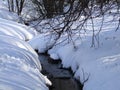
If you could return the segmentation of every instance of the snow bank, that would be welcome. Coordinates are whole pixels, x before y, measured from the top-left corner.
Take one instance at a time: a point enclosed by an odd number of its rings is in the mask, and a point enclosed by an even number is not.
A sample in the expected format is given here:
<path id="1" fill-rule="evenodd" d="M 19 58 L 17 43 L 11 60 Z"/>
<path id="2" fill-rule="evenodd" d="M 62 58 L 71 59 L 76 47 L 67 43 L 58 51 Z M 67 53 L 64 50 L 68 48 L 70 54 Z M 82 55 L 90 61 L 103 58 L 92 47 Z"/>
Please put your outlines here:
<path id="1" fill-rule="evenodd" d="M 63 67 L 68 68 L 70 67 L 73 71 L 74 73 L 74 77 L 77 79 L 84 85 L 83 90 L 119 90 L 120 88 L 120 84 L 119 86 L 120 80 L 120 37 L 120 31 L 119 29 L 116 33 L 115 30 L 115 28 L 118 24 L 119 23 L 115 21 L 111 22 L 112 23 L 108 22 L 113 20 L 113 17 L 105 15 L 105 22 L 102 28 L 103 30 L 99 33 L 98 37 L 96 36 L 97 39 L 99 39 L 99 45 L 97 41 L 95 43 L 95 47 L 91 47 L 91 39 L 93 32 L 90 30 L 92 30 L 91 26 L 91 22 L 88 21 L 88 24 L 87 29 L 88 29 L 85 34 L 87 36 L 82 35 L 82 40 L 78 39 L 74 42 L 76 46 L 74 49 L 74 45 L 71 43 L 66 44 L 68 45 L 63 45 L 66 43 L 64 42 L 61 44 L 55 46 L 50 50 L 48 52 L 53 59 L 61 59 L 62 61 Z M 40 51 L 38 52 L 42 52 L 41 48 L 44 48 L 44 50 L 47 50 L 49 45 L 46 42 L 50 41 L 46 39 L 45 40 L 40 37 L 44 36 L 45 35 L 41 35 L 36 38 L 33 38 L 32 42 L 31 40 L 30 42 L 31 46 Z M 99 31 L 98 31 L 101 26 L 100 22 L 101 22 L 102 19 L 101 18 L 97 18 L 94 22 L 95 22 L 95 28 L 94 26 L 95 32 L 96 35 Z M 60 38 L 57 42 L 65 40 L 63 39 L 65 38 Z M 39 40 L 40 42 L 38 43 L 37 41 Z M 117 20 L 117 16 L 115 19 Z M 75 40 L 74 37 L 73 40 Z M 41 44 L 42 42 L 42 46 Z"/>
<path id="2" fill-rule="evenodd" d="M 44 84 L 46 84 L 50 85 L 51 83 L 47 78 L 40 73 L 41 67 L 41 65 L 38 59 L 38 57 L 36 53 L 34 51 L 26 42 L 22 41 L 21 40 L 10 36 L 0 35 L 0 89 L 5 90 L 29 90 L 27 89 L 34 90 L 48 90 L 47 86 Z"/>
<path id="3" fill-rule="evenodd" d="M 34 35 L 34 33 L 31 33 L 26 30 L 27 29 L 29 29 L 25 26 L 20 24 L 17 24 L 14 22 L 2 19 L 0 19 L 0 89 L 5 90 L 29 90 L 27 89 L 36 90 L 48 90 L 48 88 L 45 84 L 51 85 L 51 82 L 44 76 L 40 73 L 41 69 L 41 65 L 38 59 L 38 56 L 32 48 L 24 41 L 23 40 L 25 40 L 32 38 Z M 19 39 L 24 39 L 22 40 Z M 12 77 L 9 77 L 10 76 Z"/>
<path id="4" fill-rule="evenodd" d="M 32 38 L 36 35 L 37 35 L 37 33 L 33 28 L 29 27 L 26 26 L 12 21 L 7 20 L 0 18 L 0 34 L 9 35 L 14 37 L 17 38 L 24 40 L 28 40 Z"/>
<path id="5" fill-rule="evenodd" d="M 32 37 L 38 34 L 34 28 L 23 25 L 19 23 L 15 23 L 18 22 L 19 22 L 20 17 L 15 13 L 11 12 L 9 12 L 7 4 L 7 1 L 1 1 L 0 4 L 0 34 L 9 35 L 14 37 L 17 38 L 24 40 L 28 40 L 32 38 L 34 38 Z"/>
<path id="6" fill-rule="evenodd" d="M 18 21 L 19 19 L 19 18 L 17 14 L 12 12 L 9 12 L 8 7 L 6 1 L 0 1 L 0 18 L 7 19 L 5 20 Z"/>
<path id="7" fill-rule="evenodd" d="M 45 52 L 52 47 L 55 42 L 55 36 L 49 33 L 45 34 L 41 34 L 37 36 L 36 36 L 27 42 L 33 47 L 31 48 L 35 48 L 33 49 L 38 50 L 38 52 L 43 53 Z"/>
<path id="8" fill-rule="evenodd" d="M 51 85 L 51 83 L 47 78 L 46 76 L 42 75 L 40 71 L 41 71 L 42 68 L 41 67 L 40 60 L 39 62 L 38 56 L 34 50 L 32 49 L 30 45 L 25 42 L 25 40 L 28 40 L 34 37 L 38 33 L 32 28 L 12 21 L 16 21 L 18 18 L 19 17 L 15 14 L 7 11 L 9 10 L 6 8 L 6 4 L 1 1 L 0 4 L 0 90 L 48 90 L 48 87 L 45 85 Z"/>
<path id="9" fill-rule="evenodd" d="M 89 37 L 84 40 L 83 41 L 83 42 L 78 44 L 77 49 L 73 49 L 75 48 L 70 44 L 67 45 L 63 47 L 58 49 L 56 53 L 58 56 L 62 61 L 63 67 L 67 67 L 65 68 L 71 67 L 71 68 L 75 74 L 74 73 L 74 77 L 80 81 L 84 86 L 83 90 L 119 90 L 120 88 L 119 84 L 120 82 L 120 70 L 119 72 L 120 66 L 120 35 L 119 37 L 120 31 L 115 32 L 114 30 L 112 31 L 108 31 L 100 34 L 101 39 L 100 40 L 100 44 L 98 48 L 90 48 L 91 42 L 89 41 L 91 41 Z"/>

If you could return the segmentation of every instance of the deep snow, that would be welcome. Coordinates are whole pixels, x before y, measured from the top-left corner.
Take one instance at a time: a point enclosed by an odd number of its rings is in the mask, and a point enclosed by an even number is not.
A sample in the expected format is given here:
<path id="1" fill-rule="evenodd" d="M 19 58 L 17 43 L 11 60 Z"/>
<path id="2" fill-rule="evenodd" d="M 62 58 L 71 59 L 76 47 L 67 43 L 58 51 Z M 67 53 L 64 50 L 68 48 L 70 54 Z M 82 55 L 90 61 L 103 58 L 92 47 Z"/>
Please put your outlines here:
<path id="1" fill-rule="evenodd" d="M 52 49 L 48 50 L 48 54 L 50 54 L 51 58 L 56 59 L 54 60 L 61 59 L 62 61 L 63 67 L 68 68 L 70 67 L 74 73 L 74 77 L 77 79 L 84 85 L 83 90 L 120 90 L 120 84 L 119 86 L 120 80 L 120 56 L 120 34 L 120 30 L 119 28 L 116 32 L 116 27 L 118 24 L 117 20 L 119 19 L 119 15 L 118 17 L 113 17 L 108 15 L 105 15 L 105 20 L 102 29 L 103 29 L 100 34 L 99 32 L 101 25 L 102 18 L 98 18 L 94 19 L 95 24 L 94 30 L 95 28 L 95 34 L 99 33 L 97 37 L 95 38 L 99 39 L 99 42 L 95 41 L 95 46 L 93 47 L 91 47 L 92 37 L 93 31 L 92 33 L 91 21 L 88 21 L 87 32 L 86 30 L 85 35 L 81 35 L 82 39 L 81 38 L 76 40 L 76 37 L 78 37 L 78 33 L 75 35 L 74 35 L 73 39 L 75 44 L 71 43 L 66 44 L 67 41 L 55 45 Z M 45 38 L 45 34 L 40 34 L 40 35 L 30 40 L 29 43 L 33 48 L 38 50 L 41 54 L 42 53 L 46 51 L 50 45 L 47 43 L 45 42 L 48 42 L 52 39 L 42 39 Z M 58 40 L 57 43 L 65 40 L 66 37 L 64 36 Z M 73 29 L 79 21 L 72 25 Z M 113 19 L 114 18 L 114 21 L 112 21 Z M 76 47 L 73 46 L 76 45 Z M 42 46 L 41 44 L 42 42 Z"/>
<path id="2" fill-rule="evenodd" d="M 106 18 L 102 28 L 103 29 L 99 35 L 99 45 L 97 41 L 95 43 L 95 47 L 91 47 L 91 41 L 93 32 L 90 30 L 92 29 L 90 21 L 88 21 L 87 31 L 85 33 L 81 30 L 83 34 L 82 36 L 81 34 L 82 40 L 80 39 L 75 40 L 77 36 L 78 38 L 78 32 L 73 38 L 75 41 L 76 48 L 75 49 L 73 43 L 68 43 L 66 44 L 67 41 L 56 45 L 51 49 L 48 52 L 53 59 L 61 59 L 62 61 L 63 67 L 67 68 L 71 67 L 74 73 L 74 77 L 77 79 L 84 85 L 83 90 L 120 90 L 120 53 L 120 29 L 115 32 L 115 28 L 119 22 L 113 21 L 112 22 L 113 18 L 117 20 L 120 16 L 117 17 L 112 17 L 108 15 L 107 15 L 103 18 Z M 5 5 L 0 7 L 1 14 L 0 15 L 2 19 L 0 19 L 1 22 L 0 27 L 1 32 L 0 35 L 0 61 L 1 67 L 0 72 L 0 88 L 4 90 L 14 89 L 18 89 L 18 87 L 21 89 L 28 89 L 28 88 L 33 90 L 33 87 L 35 90 L 39 89 L 44 90 L 48 89 L 45 84 L 46 83 L 51 84 L 48 79 L 39 72 L 41 70 L 41 66 L 38 60 L 38 56 L 37 55 L 31 47 L 23 41 L 22 41 L 18 39 L 26 40 L 31 39 L 28 43 L 35 49 L 42 53 L 49 49 L 54 43 L 54 36 L 53 34 L 53 38 L 50 33 L 45 34 L 41 34 L 34 37 L 37 33 L 36 34 L 35 30 L 20 24 L 16 24 L 16 23 L 11 21 L 5 20 L 3 19 L 8 19 L 9 16 L 10 16 L 9 20 L 17 21 L 16 20 L 18 17 L 12 14 L 14 16 L 12 17 L 11 18 L 11 14 L 6 14 L 7 16 L 3 16 L 3 13 L 7 13 L 5 6 Z M 102 18 L 98 18 L 94 20 L 95 24 L 95 34 L 97 34 L 99 29 L 101 25 Z M 57 43 L 58 43 L 65 40 L 67 36 L 63 36 L 63 37 L 59 39 Z M 74 23 L 72 27 L 73 28 L 75 28 L 79 22 L 80 21 Z M 8 77 L 9 75 L 13 76 L 15 77 Z M 48 29 L 49 26 L 45 28 L 43 29 Z M 46 26 L 42 25 L 40 26 L 44 27 Z M 25 83 L 27 82 L 25 81 L 29 82 L 31 83 Z M 28 32 L 29 30 L 30 29 L 30 32 Z M 18 31 L 15 30 L 18 29 Z M 9 31 L 10 28 L 10 33 Z"/>
<path id="3" fill-rule="evenodd" d="M 51 83 L 47 78 L 46 76 L 42 75 L 40 71 L 42 70 L 42 69 L 37 53 L 33 50 L 29 44 L 24 41 L 26 41 L 32 38 L 36 35 L 39 34 L 33 28 L 25 26 L 26 25 L 19 24 L 15 21 L 18 19 L 18 16 L 13 13 L 9 12 L 7 8 L 6 7 L 5 2 L 4 4 L 1 0 L 0 5 L 0 89 L 3 90 L 48 90 L 48 87 L 45 85 L 51 85 Z"/>

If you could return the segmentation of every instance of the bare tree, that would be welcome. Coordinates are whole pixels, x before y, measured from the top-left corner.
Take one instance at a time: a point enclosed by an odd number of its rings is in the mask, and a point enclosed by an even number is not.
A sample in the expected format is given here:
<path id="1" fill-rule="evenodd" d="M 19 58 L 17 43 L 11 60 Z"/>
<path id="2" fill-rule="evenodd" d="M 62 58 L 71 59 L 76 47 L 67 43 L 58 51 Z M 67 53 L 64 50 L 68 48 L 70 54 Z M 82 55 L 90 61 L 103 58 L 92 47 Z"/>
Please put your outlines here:
<path id="1" fill-rule="evenodd" d="M 18 15 L 20 15 L 22 11 L 24 4 L 25 0 L 7 0 L 8 4 L 9 11 L 13 12 L 17 12 Z"/>
<path id="2" fill-rule="evenodd" d="M 86 27 L 89 20 L 90 21 L 92 25 L 91 25 L 93 33 L 92 41 L 92 45 L 90 46 L 94 47 L 97 41 L 98 45 L 99 43 L 99 33 L 102 29 L 103 24 L 104 26 L 104 20 L 105 20 L 104 16 L 107 14 L 113 16 L 116 21 L 118 21 L 118 26 L 116 27 L 117 31 L 119 29 L 120 21 L 120 0 L 33 0 L 35 5 L 39 6 L 39 10 L 41 14 L 40 13 L 40 17 L 44 17 L 39 19 L 41 20 L 40 21 L 44 19 L 49 18 L 47 23 L 46 21 L 45 25 L 46 25 L 50 27 L 49 30 L 51 33 L 55 33 L 56 35 L 56 41 L 65 33 L 69 34 L 68 35 L 68 38 L 67 38 L 69 42 L 73 42 L 74 44 L 74 41 L 72 37 L 75 35 L 75 30 L 78 29 L 79 29 L 79 32 L 78 32 L 81 36 L 81 32 L 83 29 L 85 33 L 87 29 Z M 94 19 L 99 17 L 102 18 L 101 25 L 99 30 L 96 34 L 95 25 Z M 71 28 L 74 23 L 74 22 L 79 21 L 79 24 L 75 27 L 77 28 L 73 29 Z M 56 22 L 60 22 L 58 23 L 56 25 Z M 111 11 L 114 9 L 114 12 Z M 81 17 L 85 16 L 84 17 L 84 18 Z M 41 24 L 36 24 L 39 25 Z M 46 28 L 45 26 L 44 28 Z"/>
<path id="3" fill-rule="evenodd" d="M 25 0 L 16 0 L 16 4 L 17 14 L 20 15 L 22 11 L 24 4 Z"/>
<path id="4" fill-rule="evenodd" d="M 8 4 L 9 11 L 12 11 L 13 13 L 14 9 L 14 0 L 7 0 Z"/>

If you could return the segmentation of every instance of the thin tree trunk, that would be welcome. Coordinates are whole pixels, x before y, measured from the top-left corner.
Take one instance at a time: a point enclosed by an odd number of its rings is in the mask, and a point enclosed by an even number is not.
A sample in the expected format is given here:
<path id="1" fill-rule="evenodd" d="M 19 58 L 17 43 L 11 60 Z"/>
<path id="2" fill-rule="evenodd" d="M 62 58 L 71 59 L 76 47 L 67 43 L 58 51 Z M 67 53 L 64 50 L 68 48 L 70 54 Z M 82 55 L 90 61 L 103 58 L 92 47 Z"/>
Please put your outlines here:
<path id="1" fill-rule="evenodd" d="M 19 12 L 19 16 L 21 13 L 23 8 L 24 2 L 24 0 L 21 0 L 20 3 Z"/>
<path id="2" fill-rule="evenodd" d="M 10 8 L 10 2 L 11 1 L 7 0 L 8 4 L 8 8 L 10 12 L 11 11 Z"/>
<path id="3" fill-rule="evenodd" d="M 17 13 L 19 16 L 19 2 L 20 1 L 16 0 L 16 5 Z"/>

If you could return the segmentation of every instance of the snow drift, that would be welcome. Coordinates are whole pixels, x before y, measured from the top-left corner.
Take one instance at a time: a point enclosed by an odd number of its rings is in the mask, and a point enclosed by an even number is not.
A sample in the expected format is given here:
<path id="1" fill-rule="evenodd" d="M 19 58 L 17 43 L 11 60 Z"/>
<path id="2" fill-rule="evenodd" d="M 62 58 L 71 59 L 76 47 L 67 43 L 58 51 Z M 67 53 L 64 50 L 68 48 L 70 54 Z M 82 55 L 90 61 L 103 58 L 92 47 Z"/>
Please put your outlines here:
<path id="1" fill-rule="evenodd" d="M 38 59 L 38 56 L 36 52 L 32 49 L 30 45 L 29 45 L 24 41 L 26 41 L 34 37 L 37 33 L 33 28 L 14 22 L 15 21 L 18 19 L 17 15 L 8 11 L 4 3 L 0 2 L 0 90 L 48 90 L 48 87 L 45 85 L 51 85 L 51 83 L 47 78 L 46 76 L 42 75 L 40 71 L 42 70 L 40 62 Z"/>
<path id="2" fill-rule="evenodd" d="M 10 36 L 0 35 L 0 89 L 5 90 L 29 90 L 27 89 L 34 90 L 48 90 L 47 86 L 45 84 L 51 85 L 49 84 L 51 84 L 49 80 L 44 76 L 40 73 L 41 69 L 41 65 L 38 59 L 38 57 L 36 53 L 34 51 L 27 43 L 16 38 Z"/>
<path id="3" fill-rule="evenodd" d="M 85 37 L 84 35 L 81 35 L 81 38 L 76 40 L 75 40 L 73 36 L 73 39 L 76 46 L 76 48 L 75 49 L 73 43 L 69 43 L 65 45 L 65 42 L 55 45 L 52 49 L 48 50 L 48 54 L 50 54 L 51 58 L 56 59 L 61 59 L 62 61 L 63 67 L 67 68 L 71 68 L 74 73 L 74 77 L 78 80 L 84 85 L 83 90 L 119 90 L 120 88 L 120 84 L 119 86 L 120 80 L 120 37 L 120 32 L 119 27 L 117 31 L 115 31 L 118 24 L 117 20 L 118 20 L 119 17 L 115 17 L 116 21 L 113 21 L 114 19 L 115 18 L 108 15 L 105 16 L 105 22 L 103 25 L 101 33 L 99 33 L 97 38 L 99 38 L 99 44 L 96 40 L 95 45 L 95 47 L 91 47 L 92 36 L 93 32 L 92 31 L 91 22 L 88 21 L 88 24 L 87 29 L 85 33 Z M 47 50 L 47 47 L 46 48 L 43 46 L 51 46 L 45 42 L 49 42 L 49 39 L 46 41 L 43 40 L 37 36 L 39 38 L 34 38 L 28 42 L 30 43 L 32 47 L 39 50 L 39 52 L 42 52 Z M 95 22 L 94 25 L 95 32 L 93 33 L 97 34 L 99 31 L 100 30 L 99 27 L 101 27 L 101 23 L 99 23 L 103 20 L 101 18 L 97 18 L 93 21 Z M 61 38 L 57 41 L 64 41 L 64 38 Z M 43 35 L 39 37 L 44 37 L 44 35 Z M 36 42 L 39 40 L 41 42 Z M 40 45 L 41 43 L 45 45 Z M 41 51 L 41 48 L 45 48 L 43 49 Z M 77 35 L 78 34 L 74 35 L 76 37 Z M 82 37 L 82 41 L 81 39 Z"/>

